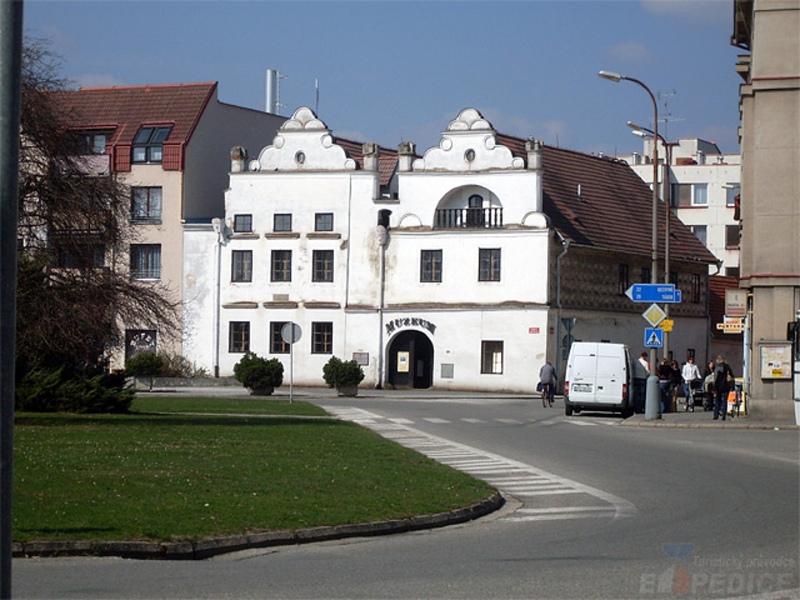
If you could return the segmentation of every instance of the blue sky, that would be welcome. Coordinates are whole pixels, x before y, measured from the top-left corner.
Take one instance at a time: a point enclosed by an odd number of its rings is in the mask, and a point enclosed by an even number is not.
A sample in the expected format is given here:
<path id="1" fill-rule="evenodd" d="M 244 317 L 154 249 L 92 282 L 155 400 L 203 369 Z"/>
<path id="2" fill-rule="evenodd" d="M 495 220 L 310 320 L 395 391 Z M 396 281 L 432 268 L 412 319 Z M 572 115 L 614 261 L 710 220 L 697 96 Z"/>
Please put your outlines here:
<path id="1" fill-rule="evenodd" d="M 280 82 L 281 113 L 288 116 L 300 105 L 316 106 L 315 82 L 319 80 L 319 115 L 336 135 L 393 147 L 406 139 L 416 143 L 419 152 L 439 142 L 440 133 L 462 108 L 475 107 L 502 133 L 541 139 L 548 144 L 590 153 L 623 154 L 641 150 L 641 140 L 631 135 L 626 120 L 652 127 L 653 107 L 645 91 L 630 82 L 611 83 L 596 76 L 599 69 L 612 70 L 644 81 L 659 98 L 660 128 L 670 140 L 698 137 L 718 143 L 723 152 L 738 153 L 738 77 L 735 72 L 736 55 L 744 53 L 729 44 L 733 20 L 733 0 L 493 0 L 405 1 L 135 0 L 25 0 L 25 35 L 50 40 L 51 48 L 64 59 L 63 74 L 82 86 L 128 85 L 218 81 L 220 101 L 262 110 L 265 105 L 265 71 L 273 68 L 286 76 Z"/>

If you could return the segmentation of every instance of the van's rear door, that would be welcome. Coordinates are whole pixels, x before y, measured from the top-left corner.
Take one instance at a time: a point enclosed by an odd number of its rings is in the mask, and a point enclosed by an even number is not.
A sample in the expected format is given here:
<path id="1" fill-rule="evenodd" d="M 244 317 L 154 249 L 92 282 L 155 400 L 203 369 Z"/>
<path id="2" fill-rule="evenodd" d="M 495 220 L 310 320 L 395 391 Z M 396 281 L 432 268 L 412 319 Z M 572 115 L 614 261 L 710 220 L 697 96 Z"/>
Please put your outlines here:
<path id="1" fill-rule="evenodd" d="M 625 365 L 625 361 L 618 349 L 613 349 L 613 354 L 605 354 L 599 353 L 597 359 L 597 380 L 596 400 L 598 404 L 619 405 L 623 399 L 623 385 L 626 380 Z"/>
<path id="2" fill-rule="evenodd" d="M 570 387 L 570 402 L 577 404 L 592 404 L 596 402 L 595 394 L 596 390 L 597 360 L 596 352 L 593 350 L 588 352 L 574 355 L 572 363 Z"/>

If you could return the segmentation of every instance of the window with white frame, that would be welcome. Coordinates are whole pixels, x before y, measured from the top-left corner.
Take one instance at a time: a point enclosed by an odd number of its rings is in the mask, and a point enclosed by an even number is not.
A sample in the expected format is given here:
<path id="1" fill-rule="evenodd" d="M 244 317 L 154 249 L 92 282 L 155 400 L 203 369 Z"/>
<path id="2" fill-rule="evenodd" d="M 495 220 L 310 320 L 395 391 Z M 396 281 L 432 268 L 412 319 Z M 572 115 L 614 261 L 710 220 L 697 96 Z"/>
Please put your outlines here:
<path id="1" fill-rule="evenodd" d="M 689 225 L 690 229 L 702 244 L 705 245 L 707 244 L 707 225 Z"/>
<path id="2" fill-rule="evenodd" d="M 703 183 L 693 184 L 693 191 L 692 206 L 706 206 L 708 203 L 708 184 Z"/>
<path id="3" fill-rule="evenodd" d="M 101 155 L 106 153 L 106 143 L 113 132 L 107 131 L 92 131 L 90 132 L 81 132 L 77 133 L 79 146 L 79 150 L 82 154 L 89 155 Z"/>
<path id="4" fill-rule="evenodd" d="M 252 282 L 252 268 L 253 254 L 251 250 L 232 250 L 232 259 L 231 282 Z"/>
<path id="5" fill-rule="evenodd" d="M 740 194 L 740 184 L 736 183 L 729 183 L 724 186 L 726 190 L 726 206 L 733 208 L 736 206 L 736 196 Z"/>
<path id="6" fill-rule="evenodd" d="M 481 369 L 481 374 L 503 374 L 503 347 L 504 343 L 501 341 L 482 341 L 481 356 L 482 354 Z"/>
<path id="7" fill-rule="evenodd" d="M 672 185 L 671 192 L 671 205 L 679 207 L 707 206 L 708 202 L 708 184 L 702 183 L 693 184 L 683 183 L 677 183 Z"/>
<path id="8" fill-rule="evenodd" d="M 131 220 L 135 223 L 160 223 L 162 218 L 162 187 L 131 187 L 131 193 L 132 197 L 131 202 Z"/>

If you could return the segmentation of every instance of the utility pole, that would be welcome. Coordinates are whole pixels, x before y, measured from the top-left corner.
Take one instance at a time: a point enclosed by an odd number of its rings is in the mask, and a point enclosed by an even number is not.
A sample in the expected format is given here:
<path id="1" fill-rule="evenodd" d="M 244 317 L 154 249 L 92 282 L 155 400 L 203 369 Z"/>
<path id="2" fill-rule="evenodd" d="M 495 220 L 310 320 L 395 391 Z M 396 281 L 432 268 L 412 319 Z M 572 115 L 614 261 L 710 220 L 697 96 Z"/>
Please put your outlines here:
<path id="1" fill-rule="evenodd" d="M 13 430 L 15 383 L 16 277 L 17 262 L 16 257 L 17 239 L 19 147 L 21 99 L 21 72 L 23 0 L 1 0 L 0 5 L 0 599 L 5 600 L 11 598 L 13 466 Z"/>

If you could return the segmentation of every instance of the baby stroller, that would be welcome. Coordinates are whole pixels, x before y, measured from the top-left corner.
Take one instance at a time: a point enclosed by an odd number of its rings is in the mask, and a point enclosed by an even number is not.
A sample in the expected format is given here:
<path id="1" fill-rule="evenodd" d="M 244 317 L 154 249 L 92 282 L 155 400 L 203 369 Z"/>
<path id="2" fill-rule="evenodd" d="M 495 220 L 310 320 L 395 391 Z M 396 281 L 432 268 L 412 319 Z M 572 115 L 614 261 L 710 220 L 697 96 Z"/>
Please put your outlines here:
<path id="1" fill-rule="evenodd" d="M 696 390 L 694 393 L 694 399 L 695 406 L 699 406 L 701 402 L 704 411 L 709 411 L 713 410 L 714 396 L 714 378 L 713 373 L 707 376 L 704 380 L 701 389 Z"/>

